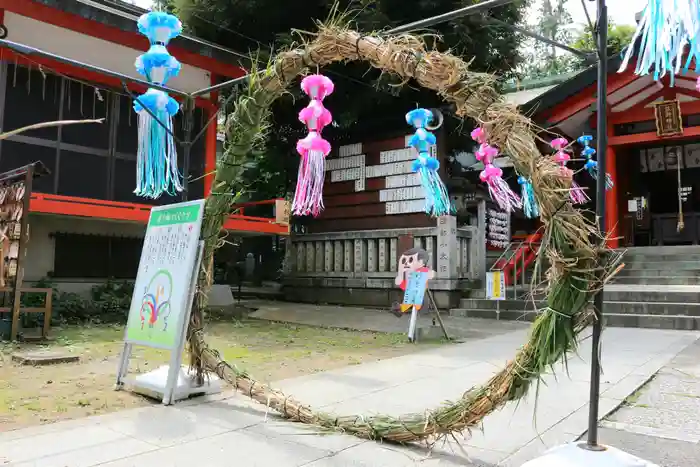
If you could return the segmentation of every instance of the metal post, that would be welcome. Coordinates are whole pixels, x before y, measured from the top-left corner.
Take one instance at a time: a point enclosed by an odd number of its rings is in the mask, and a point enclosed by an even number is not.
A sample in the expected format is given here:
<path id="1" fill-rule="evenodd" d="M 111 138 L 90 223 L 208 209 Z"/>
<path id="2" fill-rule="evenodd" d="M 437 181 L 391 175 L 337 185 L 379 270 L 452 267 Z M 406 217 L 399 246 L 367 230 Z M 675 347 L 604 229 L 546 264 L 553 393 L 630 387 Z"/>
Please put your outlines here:
<path id="1" fill-rule="evenodd" d="M 597 120 L 597 150 L 599 174 L 597 185 L 597 191 L 596 208 L 599 228 L 604 242 L 606 231 L 605 214 L 606 202 L 606 183 L 607 119 L 607 34 L 608 25 L 607 9 L 605 0 L 597 0 L 598 19 L 596 27 L 598 52 Z M 595 295 L 594 302 L 595 322 L 593 323 L 592 338 L 592 351 L 588 433 L 585 448 L 591 450 L 605 450 L 598 443 L 598 425 L 600 386 L 600 369 L 602 321 L 604 300 L 604 293 L 602 289 Z"/>
<path id="2" fill-rule="evenodd" d="M 432 17 L 426 18 L 388 30 L 383 34 L 390 35 L 409 33 L 421 29 L 425 29 L 442 23 L 454 20 L 467 16 L 488 11 L 490 9 L 506 5 L 515 1 L 513 0 L 487 0 L 466 7 Z"/>

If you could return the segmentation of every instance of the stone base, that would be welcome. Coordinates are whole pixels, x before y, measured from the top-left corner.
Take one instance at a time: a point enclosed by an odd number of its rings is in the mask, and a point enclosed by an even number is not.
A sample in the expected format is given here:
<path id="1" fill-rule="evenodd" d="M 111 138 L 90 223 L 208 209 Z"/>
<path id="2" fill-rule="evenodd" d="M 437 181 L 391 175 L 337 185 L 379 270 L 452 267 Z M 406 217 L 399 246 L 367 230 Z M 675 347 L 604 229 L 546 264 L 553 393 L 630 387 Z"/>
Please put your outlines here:
<path id="1" fill-rule="evenodd" d="M 397 288 L 354 288 L 332 287 L 305 287 L 297 285 L 283 287 L 284 299 L 291 302 L 322 304 L 331 304 L 388 309 L 392 303 L 402 301 L 403 293 Z M 432 292 L 439 309 L 448 310 L 457 306 L 462 295 L 460 290 L 433 290 Z"/>
<path id="2" fill-rule="evenodd" d="M 40 366 L 53 364 L 70 363 L 78 362 L 80 359 L 79 355 L 76 355 L 64 352 L 56 351 L 29 351 L 25 352 L 21 352 L 13 353 L 11 357 L 12 361 L 24 365 L 29 365 Z"/>
<path id="3" fill-rule="evenodd" d="M 439 325 L 435 326 L 418 327 L 416 330 L 416 339 L 418 342 L 423 341 L 430 341 L 441 340 L 445 339 L 444 333 L 441 327 Z"/>
<path id="4" fill-rule="evenodd" d="M 589 450 L 582 447 L 586 443 L 573 443 L 553 448 L 542 456 L 525 463 L 521 467 L 589 467 L 593 466 L 598 467 L 659 467 L 659 466 L 609 446 L 604 446 L 604 450 L 598 451 Z"/>
<path id="5" fill-rule="evenodd" d="M 220 393 L 221 391 L 221 382 L 217 375 L 209 375 L 202 386 L 198 386 L 194 384 L 194 376 L 190 374 L 190 369 L 183 366 L 180 371 L 171 402 L 175 402 L 197 396 Z M 127 378 L 125 385 L 133 392 L 162 401 L 166 385 L 169 367 L 170 366 L 164 365 L 153 371 L 133 377 Z"/>

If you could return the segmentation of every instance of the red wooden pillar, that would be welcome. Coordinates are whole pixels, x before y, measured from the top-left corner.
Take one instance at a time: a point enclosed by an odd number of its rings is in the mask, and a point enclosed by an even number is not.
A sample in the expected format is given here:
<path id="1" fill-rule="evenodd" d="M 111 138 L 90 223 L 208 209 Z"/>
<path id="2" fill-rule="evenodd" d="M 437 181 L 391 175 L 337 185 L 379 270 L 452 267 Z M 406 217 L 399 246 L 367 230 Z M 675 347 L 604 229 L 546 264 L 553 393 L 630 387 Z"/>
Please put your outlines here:
<path id="1" fill-rule="evenodd" d="M 204 179 L 204 198 L 208 197 L 211 192 L 212 185 L 214 181 L 216 168 L 217 134 L 218 122 L 216 116 L 218 109 L 218 93 L 212 92 L 210 99 L 213 104 L 210 109 L 206 118 L 206 122 L 214 118 L 206 129 L 205 136 L 205 156 Z M 211 79 L 211 85 L 217 84 L 215 75 L 212 72 Z"/>
<path id="2" fill-rule="evenodd" d="M 606 197 L 605 201 L 606 207 L 606 233 L 608 237 L 607 246 L 610 248 L 619 248 L 619 231 L 620 219 L 619 214 L 618 191 L 617 161 L 615 147 L 609 146 L 606 153 L 607 171 L 613 182 L 613 187 L 606 191 Z"/>

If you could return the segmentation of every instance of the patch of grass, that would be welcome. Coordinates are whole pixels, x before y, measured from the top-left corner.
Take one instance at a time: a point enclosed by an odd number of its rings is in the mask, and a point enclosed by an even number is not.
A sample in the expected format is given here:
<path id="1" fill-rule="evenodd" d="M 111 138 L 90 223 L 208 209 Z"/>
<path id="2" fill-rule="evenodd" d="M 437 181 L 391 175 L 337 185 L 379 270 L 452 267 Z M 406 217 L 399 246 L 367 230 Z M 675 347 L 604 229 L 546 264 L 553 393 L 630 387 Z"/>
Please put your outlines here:
<path id="1" fill-rule="evenodd" d="M 79 354 L 82 360 L 78 363 L 40 367 L 18 366 L 11 362 L 11 354 L 18 350 L 37 349 L 36 345 L 3 343 L 0 347 L 0 431 L 140 406 L 152 402 L 124 391 L 116 392 L 112 390 L 115 382 L 118 359 L 123 347 L 124 327 L 112 325 L 84 325 L 52 328 L 54 340 L 48 345 L 39 347 Z M 408 344 L 404 334 L 388 334 L 331 329 L 254 320 L 211 322 L 207 327 L 207 335 L 212 346 L 220 351 L 226 360 L 248 369 L 267 381 L 274 381 L 350 365 L 392 357 L 437 346 L 440 342 Z M 169 353 L 161 350 L 135 346 L 129 368 L 130 374 L 150 371 L 169 361 Z"/>

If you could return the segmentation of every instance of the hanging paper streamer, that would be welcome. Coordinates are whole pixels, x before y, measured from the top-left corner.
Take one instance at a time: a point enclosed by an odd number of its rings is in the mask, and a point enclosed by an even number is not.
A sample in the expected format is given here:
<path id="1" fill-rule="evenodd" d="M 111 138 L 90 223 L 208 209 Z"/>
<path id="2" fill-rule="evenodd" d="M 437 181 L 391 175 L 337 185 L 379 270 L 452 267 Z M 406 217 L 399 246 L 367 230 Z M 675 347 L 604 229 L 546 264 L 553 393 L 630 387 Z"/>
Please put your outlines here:
<path id="1" fill-rule="evenodd" d="M 307 107 L 301 110 L 299 114 L 299 120 L 307 126 L 309 134 L 297 142 L 297 151 L 301 157 L 298 174 L 296 190 L 292 206 L 292 214 L 300 216 L 309 215 L 318 216 L 324 207 L 322 198 L 325 174 L 325 159 L 332 149 L 329 142 L 322 138 L 320 134 L 323 128 L 332 122 L 332 117 L 330 113 L 323 105 L 322 100 L 334 91 L 334 83 L 324 75 L 312 75 L 302 79 L 301 88 L 311 99 Z"/>
<path id="2" fill-rule="evenodd" d="M 487 136 L 483 128 L 479 127 L 472 130 L 471 137 L 480 144 L 480 148 L 475 153 L 476 159 L 484 164 L 484 168 L 480 175 L 481 181 L 487 184 L 490 195 L 493 201 L 496 202 L 503 211 L 510 213 L 517 209 L 522 208 L 523 204 L 522 200 L 510 188 L 508 184 L 502 177 L 503 173 L 501 169 L 493 164 L 499 152 L 497 148 L 490 146 L 487 142 Z"/>
<path id="3" fill-rule="evenodd" d="M 619 72 L 624 71 L 633 55 L 638 57 L 635 71 L 637 75 L 648 75 L 653 67 L 655 81 L 669 73 L 673 87 L 675 75 L 679 73 L 682 66 L 684 73 L 688 70 L 693 59 L 695 59 L 696 71 L 700 71 L 700 48 L 698 32 L 700 25 L 700 2 L 696 0 L 647 0 L 647 4 L 644 10 L 636 31 L 627 50 Z M 689 52 L 684 67 L 682 62 L 685 49 L 690 44 Z M 639 48 L 634 46 L 640 38 Z"/>
<path id="4" fill-rule="evenodd" d="M 584 146 L 582 153 L 586 159 L 586 162 L 584 166 L 593 179 L 597 181 L 599 176 L 598 163 L 593 157 L 596 153 L 596 151 L 590 144 L 592 140 L 592 136 L 588 135 L 584 135 L 576 139 L 578 143 Z M 611 177 L 607 172 L 605 175 L 606 190 L 611 189 L 614 185 Z"/>
<path id="5" fill-rule="evenodd" d="M 518 176 L 518 182 L 521 187 L 521 197 L 523 204 L 523 211 L 527 218 L 535 218 L 539 217 L 539 208 L 536 201 L 532 184 L 529 180 L 522 176 Z"/>
<path id="6" fill-rule="evenodd" d="M 405 117 L 408 124 L 415 126 L 416 130 L 407 143 L 416 150 L 418 154 L 412 165 L 412 170 L 418 174 L 425 196 L 425 212 L 434 217 L 448 215 L 454 212 L 447 190 L 439 175 L 439 161 L 430 155 L 430 147 L 436 144 L 436 138 L 434 134 L 426 129 L 434 117 L 432 112 L 426 109 L 420 108 L 407 113 Z"/>
<path id="7" fill-rule="evenodd" d="M 561 172 L 564 177 L 571 180 L 570 195 L 571 201 L 575 204 L 584 204 L 590 201 L 590 199 L 582 188 L 577 184 L 573 178 L 573 171 L 567 168 L 566 165 L 570 159 L 570 156 L 565 149 L 568 145 L 568 141 L 564 138 L 556 138 L 550 143 L 551 147 L 557 151 L 553 158 L 561 167 Z"/>
<path id="8" fill-rule="evenodd" d="M 182 175 L 178 168 L 176 147 L 173 135 L 173 117 L 179 110 L 179 104 L 165 92 L 154 89 L 150 89 L 136 99 L 133 107 L 138 116 L 138 141 L 136 187 L 134 193 L 143 197 L 156 199 L 165 193 L 173 195 L 183 190 Z M 151 45 L 148 51 L 137 58 L 135 65 L 137 72 L 144 76 L 151 83 L 162 85 L 180 72 L 181 64 L 167 52 L 166 46 L 172 38 L 176 37 L 182 32 L 182 25 L 175 16 L 161 12 L 150 12 L 140 17 L 137 24 L 140 32 L 148 38 Z"/>

